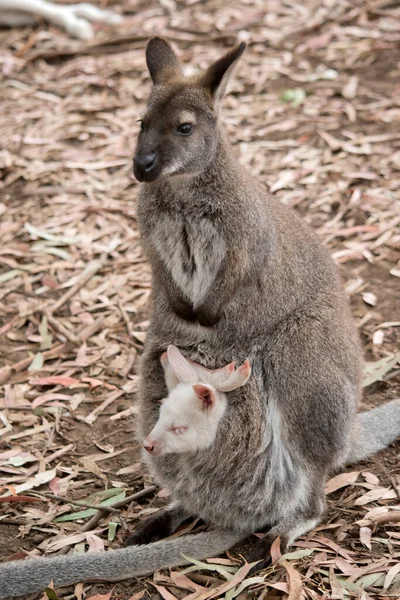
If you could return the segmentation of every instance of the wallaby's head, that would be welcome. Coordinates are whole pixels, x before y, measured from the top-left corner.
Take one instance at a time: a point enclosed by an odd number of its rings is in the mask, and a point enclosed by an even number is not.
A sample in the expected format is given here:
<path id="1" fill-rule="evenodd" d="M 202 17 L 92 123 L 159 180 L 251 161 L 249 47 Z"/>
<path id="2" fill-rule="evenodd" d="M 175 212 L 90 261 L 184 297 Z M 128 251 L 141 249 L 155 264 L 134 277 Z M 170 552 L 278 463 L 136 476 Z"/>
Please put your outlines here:
<path id="1" fill-rule="evenodd" d="M 250 377 L 251 369 L 248 361 L 236 369 L 232 363 L 221 369 L 212 371 L 186 359 L 175 346 L 169 346 L 168 351 L 162 355 L 161 360 L 164 369 L 169 395 L 162 401 L 158 420 L 155 426 L 143 443 L 144 448 L 151 454 L 156 456 L 168 453 L 179 453 L 200 451 L 211 446 L 216 436 L 219 423 L 225 412 L 227 405 L 227 397 L 224 393 L 238 388 L 244 385 Z"/>
<path id="2" fill-rule="evenodd" d="M 147 110 L 142 120 L 134 160 L 134 175 L 141 182 L 152 182 L 161 177 L 166 177 L 198 174 L 207 168 L 214 156 L 217 145 L 217 118 L 219 101 L 225 93 L 230 76 L 245 47 L 245 43 L 238 44 L 213 64 L 203 73 L 195 77 L 185 78 L 178 57 L 168 42 L 161 38 L 153 38 L 148 43 L 146 53 L 147 64 L 153 84 Z"/>
<path id="3" fill-rule="evenodd" d="M 219 422 L 225 411 L 227 403 L 226 395 L 215 390 L 212 386 L 204 384 L 195 384 L 179 383 L 161 403 L 158 421 L 150 434 L 143 442 L 144 448 L 151 454 L 156 456 L 171 453 L 177 453 L 194 452 L 211 446 L 215 438 Z"/>

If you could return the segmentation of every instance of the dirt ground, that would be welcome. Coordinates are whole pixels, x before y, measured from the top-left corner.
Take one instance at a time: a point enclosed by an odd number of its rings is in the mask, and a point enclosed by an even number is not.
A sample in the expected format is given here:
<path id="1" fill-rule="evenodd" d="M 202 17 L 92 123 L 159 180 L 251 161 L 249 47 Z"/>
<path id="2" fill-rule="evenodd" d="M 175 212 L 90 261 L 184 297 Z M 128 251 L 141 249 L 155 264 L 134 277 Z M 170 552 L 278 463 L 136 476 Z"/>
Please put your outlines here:
<path id="1" fill-rule="evenodd" d="M 0 31 L 0 384 L 0 494 L 24 497 L 19 501 L 0 501 L 0 555 L 3 560 L 45 553 L 118 548 L 137 521 L 166 504 L 142 466 L 134 432 L 138 364 L 148 324 L 151 273 L 142 252 L 134 214 L 138 187 L 132 173 L 132 154 L 149 87 L 144 57 L 145 42 L 152 34 L 163 35 L 174 43 L 189 74 L 206 66 L 239 38 L 250 42 L 221 115 L 240 161 L 282 201 L 297 210 L 318 233 L 341 270 L 368 361 L 380 364 L 375 380 L 364 388 L 363 409 L 400 397 L 400 304 L 400 3 L 385 1 L 306 0 L 286 3 L 278 0 L 235 2 L 189 0 L 105 1 L 100 4 L 124 14 L 124 23 L 113 29 L 97 25 L 95 42 L 76 41 L 49 24 Z M 400 467 L 400 442 L 366 463 L 354 466 L 328 484 L 328 512 L 321 526 L 294 544 L 295 555 L 261 573 L 262 580 L 234 588 L 231 596 L 294 599 L 400 597 Z M 87 596 L 112 593 L 112 598 L 175 598 L 205 596 L 210 585 L 215 586 L 214 597 L 223 596 L 221 572 L 192 571 L 185 579 L 166 573 L 128 583 L 83 585 Z M 104 499 L 103 490 L 115 490 L 110 501 L 125 501 L 117 512 L 56 522 L 54 518 L 82 510 L 64 498 L 94 505 Z M 151 490 L 136 500 L 123 500 L 147 487 Z M 241 548 L 223 563 L 232 567 Z M 73 587 L 58 598 L 72 598 Z M 78 585 L 75 597 L 84 597 Z"/>

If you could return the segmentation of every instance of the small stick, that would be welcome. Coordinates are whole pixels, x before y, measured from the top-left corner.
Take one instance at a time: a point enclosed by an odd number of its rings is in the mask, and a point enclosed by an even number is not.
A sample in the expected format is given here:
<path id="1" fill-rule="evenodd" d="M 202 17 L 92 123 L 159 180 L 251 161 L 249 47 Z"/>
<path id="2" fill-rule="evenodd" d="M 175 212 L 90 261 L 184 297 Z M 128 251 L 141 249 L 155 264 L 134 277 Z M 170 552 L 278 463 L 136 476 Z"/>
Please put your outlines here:
<path id="1" fill-rule="evenodd" d="M 33 495 L 61 501 L 65 503 L 74 505 L 90 509 L 101 510 L 102 512 L 119 513 L 119 511 L 111 506 L 101 506 L 88 503 L 82 501 L 78 501 L 72 500 L 62 496 L 45 492 L 36 492 L 32 492 L 32 496 Z"/>
<path id="2" fill-rule="evenodd" d="M 124 499 L 117 502 L 112 505 L 115 508 L 119 508 L 131 502 L 147 496 L 152 494 L 153 493 L 157 490 L 157 486 L 150 486 L 132 495 L 127 497 Z"/>
<path id="3" fill-rule="evenodd" d="M 80 340 L 76 337 L 74 333 L 70 331 L 56 319 L 48 312 L 43 312 L 47 318 L 48 323 L 57 331 L 67 339 L 74 344 L 80 344 Z"/>
<path id="4" fill-rule="evenodd" d="M 62 296 L 52 306 L 48 307 L 48 311 L 52 313 L 56 312 L 60 308 L 69 300 L 91 279 L 104 265 L 103 261 L 97 260 L 88 264 L 81 274 L 79 281 L 73 286 Z"/>
<path id="5" fill-rule="evenodd" d="M 90 518 L 88 522 L 81 527 L 78 531 L 80 533 L 88 532 L 96 528 L 100 521 L 105 515 L 106 509 L 111 508 L 111 507 L 98 507 L 97 512 Z M 151 494 L 157 489 L 156 486 L 150 486 L 120 501 L 113 504 L 112 508 L 120 508 L 122 506 L 132 501 L 134 501 Z M 65 554 L 69 551 L 69 547 L 65 547 L 57 554 Z M 121 525 L 124 522 L 121 520 Z"/>
<path id="6" fill-rule="evenodd" d="M 95 320 L 91 325 L 86 326 L 80 331 L 78 335 L 81 341 L 85 341 L 90 337 L 95 334 L 98 330 L 102 329 L 105 318 L 104 316 L 100 316 L 99 318 Z"/>
<path id="7" fill-rule="evenodd" d="M 118 307 L 122 317 L 125 323 L 126 327 L 129 337 L 132 337 L 132 324 L 126 311 L 122 304 L 120 299 L 118 297 Z"/>

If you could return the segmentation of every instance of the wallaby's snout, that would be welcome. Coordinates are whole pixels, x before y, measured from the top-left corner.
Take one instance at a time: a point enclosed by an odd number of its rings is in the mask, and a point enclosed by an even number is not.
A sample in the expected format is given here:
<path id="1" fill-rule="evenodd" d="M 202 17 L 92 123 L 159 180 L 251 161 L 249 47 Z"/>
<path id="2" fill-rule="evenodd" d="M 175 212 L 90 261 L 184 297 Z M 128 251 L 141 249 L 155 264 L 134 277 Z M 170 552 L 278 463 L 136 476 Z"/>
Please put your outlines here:
<path id="1" fill-rule="evenodd" d="M 155 152 L 148 152 L 150 153 L 136 154 L 134 158 L 134 174 L 138 181 L 142 182 L 146 181 L 149 182 L 154 180 L 158 177 L 157 166 L 157 156 Z"/>

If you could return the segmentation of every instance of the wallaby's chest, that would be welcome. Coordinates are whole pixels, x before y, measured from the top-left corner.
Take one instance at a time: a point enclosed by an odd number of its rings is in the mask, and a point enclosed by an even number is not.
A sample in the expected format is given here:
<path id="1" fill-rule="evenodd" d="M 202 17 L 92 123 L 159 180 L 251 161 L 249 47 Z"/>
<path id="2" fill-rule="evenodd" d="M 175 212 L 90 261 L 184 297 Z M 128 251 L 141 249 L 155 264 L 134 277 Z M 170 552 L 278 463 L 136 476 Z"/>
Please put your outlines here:
<path id="1" fill-rule="evenodd" d="M 213 223 L 205 219 L 201 219 L 194 221 L 188 219 L 180 215 L 168 215 L 159 220 L 154 226 L 150 234 L 150 241 L 158 254 L 170 276 L 181 291 L 191 302 L 195 308 L 202 304 L 214 283 L 225 256 L 226 244 L 224 240 Z"/>

